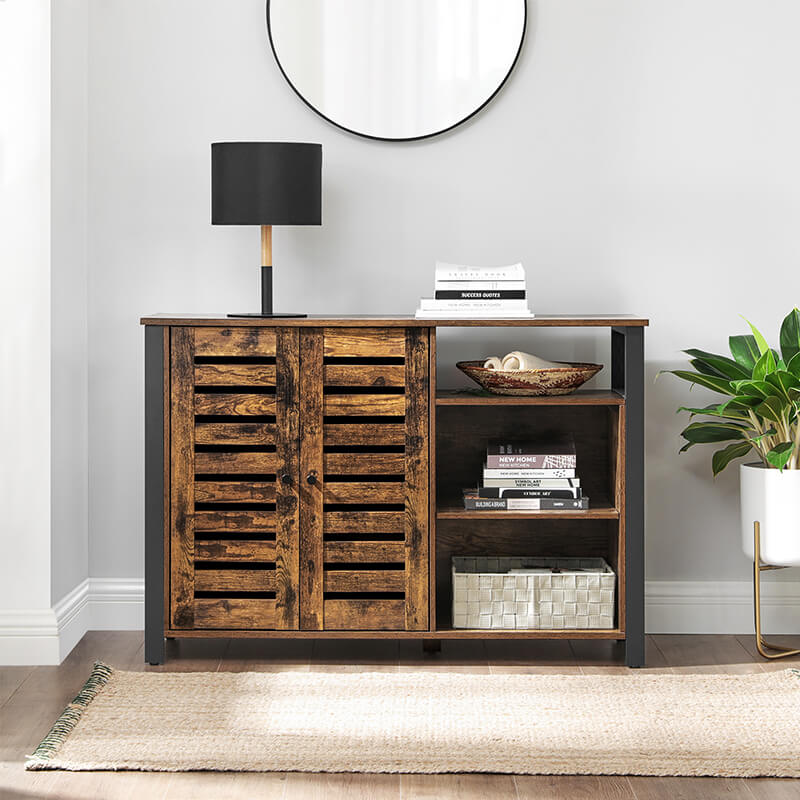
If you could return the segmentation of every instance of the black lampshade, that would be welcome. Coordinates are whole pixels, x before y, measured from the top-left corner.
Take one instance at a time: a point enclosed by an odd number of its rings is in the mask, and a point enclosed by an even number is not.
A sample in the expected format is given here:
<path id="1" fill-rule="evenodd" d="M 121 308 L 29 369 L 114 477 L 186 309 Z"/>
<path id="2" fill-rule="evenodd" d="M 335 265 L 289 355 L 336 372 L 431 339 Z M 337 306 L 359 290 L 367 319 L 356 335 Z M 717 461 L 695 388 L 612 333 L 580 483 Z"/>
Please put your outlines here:
<path id="1" fill-rule="evenodd" d="M 321 225 L 321 178 L 322 148 L 321 144 L 286 142 L 212 142 L 212 224 L 243 225 Z"/>

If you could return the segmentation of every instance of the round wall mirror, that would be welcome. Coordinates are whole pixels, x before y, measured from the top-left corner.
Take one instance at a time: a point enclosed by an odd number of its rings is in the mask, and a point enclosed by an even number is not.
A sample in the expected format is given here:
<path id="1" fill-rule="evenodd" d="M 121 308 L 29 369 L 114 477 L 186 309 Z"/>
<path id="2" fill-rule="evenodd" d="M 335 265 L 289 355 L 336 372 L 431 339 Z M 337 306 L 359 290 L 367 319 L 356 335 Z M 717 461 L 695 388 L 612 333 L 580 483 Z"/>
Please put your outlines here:
<path id="1" fill-rule="evenodd" d="M 495 96 L 512 71 L 522 47 L 526 22 L 526 0 L 267 0 L 267 23 L 270 41 L 277 63 L 290 85 L 313 110 L 337 126 L 365 137 L 389 140 L 412 140 L 432 136 L 450 129 L 472 116 Z"/>

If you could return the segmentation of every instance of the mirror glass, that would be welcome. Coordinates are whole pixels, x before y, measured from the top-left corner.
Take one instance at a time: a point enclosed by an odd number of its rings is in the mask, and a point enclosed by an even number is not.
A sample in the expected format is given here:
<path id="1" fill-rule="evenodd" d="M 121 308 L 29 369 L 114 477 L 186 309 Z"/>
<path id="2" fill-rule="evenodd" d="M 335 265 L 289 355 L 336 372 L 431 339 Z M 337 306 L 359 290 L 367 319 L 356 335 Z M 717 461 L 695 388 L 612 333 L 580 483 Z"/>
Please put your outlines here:
<path id="1" fill-rule="evenodd" d="M 503 84 L 516 62 L 525 33 L 526 0 L 267 0 L 268 29 L 274 54 L 287 80 L 303 100 L 328 121 L 357 134 L 380 139 L 403 140 L 422 138 L 440 133 L 464 121 L 488 102 Z"/>

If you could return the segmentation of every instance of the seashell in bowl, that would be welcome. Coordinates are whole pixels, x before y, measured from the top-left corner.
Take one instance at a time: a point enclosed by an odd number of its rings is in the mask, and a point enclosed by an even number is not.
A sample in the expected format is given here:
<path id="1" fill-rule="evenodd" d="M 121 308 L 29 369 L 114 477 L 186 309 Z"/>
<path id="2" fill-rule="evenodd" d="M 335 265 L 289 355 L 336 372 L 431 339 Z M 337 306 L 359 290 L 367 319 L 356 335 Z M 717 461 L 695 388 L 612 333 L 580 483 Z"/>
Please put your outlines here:
<path id="1" fill-rule="evenodd" d="M 503 395 L 530 396 L 546 396 L 570 394 L 604 368 L 601 364 L 556 362 L 563 365 L 555 368 L 532 370 L 498 370 L 485 368 L 482 361 L 458 361 L 456 366 L 488 392 Z"/>

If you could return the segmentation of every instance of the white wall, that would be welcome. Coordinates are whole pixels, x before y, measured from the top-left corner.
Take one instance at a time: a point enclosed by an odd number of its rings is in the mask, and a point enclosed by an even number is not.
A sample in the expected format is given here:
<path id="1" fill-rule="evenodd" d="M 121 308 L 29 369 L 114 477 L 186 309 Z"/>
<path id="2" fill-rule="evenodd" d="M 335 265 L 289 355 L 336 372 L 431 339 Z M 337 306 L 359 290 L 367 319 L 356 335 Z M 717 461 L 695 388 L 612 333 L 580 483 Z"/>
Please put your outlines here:
<path id="1" fill-rule="evenodd" d="M 50 602 L 50 187 L 50 0 L 7 0 L 0 4 L 0 274 L 2 281 L 0 308 L 3 330 L 0 340 L 2 387 L 0 394 L 0 509 L 0 541 L 3 553 L 0 563 L 0 637 L 0 664 L 10 651 L 28 643 L 26 626 L 32 615 L 49 619 Z"/>
<path id="2" fill-rule="evenodd" d="M 87 330 L 87 180 L 88 96 L 88 0 L 55 0 L 52 4 L 52 406 L 52 596 L 56 603 L 88 577 L 88 353 Z"/>
<path id="3" fill-rule="evenodd" d="M 339 132 L 312 113 L 296 98 L 271 58 L 264 28 L 264 0 L 139 0 L 106 0 L 90 4 L 89 29 L 89 559 L 91 576 L 137 579 L 142 575 L 142 334 L 137 317 L 154 311 L 217 312 L 254 309 L 257 304 L 258 231 L 209 225 L 209 142 L 228 139 L 320 141 L 324 148 L 324 227 L 275 231 L 276 288 L 279 308 L 322 313 L 412 312 L 420 295 L 430 291 L 435 258 L 492 263 L 525 262 L 537 312 L 633 312 L 651 317 L 647 340 L 647 575 L 661 589 L 678 581 L 745 590 L 749 567 L 739 550 L 736 473 L 711 479 L 708 450 L 677 456 L 682 420 L 673 410 L 688 399 L 687 387 L 668 377 L 651 383 L 657 369 L 681 363 L 681 347 L 725 348 L 727 334 L 742 330 L 741 312 L 775 338 L 779 319 L 800 300 L 796 223 L 800 209 L 800 106 L 797 102 L 799 4 L 784 0 L 754 5 L 743 0 L 531 0 L 529 36 L 515 74 L 496 100 L 472 122 L 443 137 L 414 144 L 374 143 Z M 522 346 L 551 358 L 608 358 L 607 346 L 575 333 L 449 334 L 442 335 L 442 362 Z"/>

